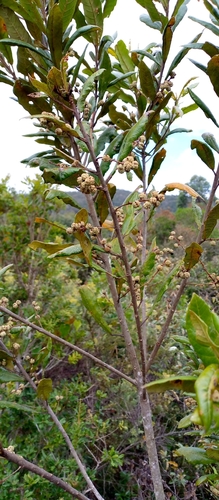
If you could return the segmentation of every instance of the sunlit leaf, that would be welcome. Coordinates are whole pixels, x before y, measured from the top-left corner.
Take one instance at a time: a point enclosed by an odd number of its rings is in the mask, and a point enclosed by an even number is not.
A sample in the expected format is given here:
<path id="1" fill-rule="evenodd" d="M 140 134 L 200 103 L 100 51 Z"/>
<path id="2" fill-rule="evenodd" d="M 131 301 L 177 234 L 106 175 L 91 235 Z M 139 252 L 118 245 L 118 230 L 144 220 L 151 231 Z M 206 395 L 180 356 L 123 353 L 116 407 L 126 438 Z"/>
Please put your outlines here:
<path id="1" fill-rule="evenodd" d="M 219 329 L 219 320 L 216 314 L 212 312 L 206 302 L 195 294 L 194 293 L 188 307 L 186 317 L 186 328 L 188 333 L 188 337 L 191 344 L 197 355 L 202 361 L 205 366 L 218 363 L 219 337 L 218 333 Z M 207 343 L 207 337 L 208 339 L 208 346 Z"/>
<path id="2" fill-rule="evenodd" d="M 33 240 L 28 246 L 33 250 L 35 251 L 39 249 L 43 249 L 47 251 L 47 253 L 51 255 L 62 250 L 72 246 L 72 244 L 71 243 L 67 244 L 46 243 L 37 240 Z"/>
<path id="3" fill-rule="evenodd" d="M 201 197 L 196 191 L 189 186 L 188 185 L 176 182 L 177 183 L 170 183 L 166 184 L 164 190 L 161 191 L 171 191 L 175 189 L 179 189 L 178 190 L 187 192 L 190 196 L 195 197 L 193 198 Z"/>
<path id="4" fill-rule="evenodd" d="M 180 376 L 171 376 L 167 378 L 154 381 L 147 384 L 146 383 L 147 392 L 150 393 L 162 393 L 168 390 L 181 390 L 185 392 L 190 392 L 194 393 L 195 392 L 194 387 L 195 382 L 197 378 L 198 377 L 190 376 L 184 376 L 178 375 Z"/>
<path id="5" fill-rule="evenodd" d="M 198 406 L 199 413 L 202 424 L 204 426 L 206 433 L 212 425 L 213 413 L 213 394 L 218 384 L 219 380 L 219 364 L 211 364 L 203 370 L 197 379 L 195 383 L 195 387 Z"/>

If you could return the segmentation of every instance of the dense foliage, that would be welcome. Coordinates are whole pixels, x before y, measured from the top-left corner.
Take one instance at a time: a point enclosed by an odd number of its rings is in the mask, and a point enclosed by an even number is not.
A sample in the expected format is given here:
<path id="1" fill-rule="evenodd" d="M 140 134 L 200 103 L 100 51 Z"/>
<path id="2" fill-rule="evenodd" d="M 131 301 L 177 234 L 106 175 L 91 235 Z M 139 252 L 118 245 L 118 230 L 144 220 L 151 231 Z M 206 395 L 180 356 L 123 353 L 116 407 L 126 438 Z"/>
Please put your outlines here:
<path id="1" fill-rule="evenodd" d="M 219 207 L 215 198 L 219 176 L 215 160 L 219 147 L 213 134 L 204 133 L 201 140 L 191 140 L 191 146 L 212 174 L 212 187 L 202 178 L 193 175 L 188 184 L 167 183 L 159 193 L 152 187 L 167 155 L 165 145 L 170 135 L 186 133 L 186 129 L 172 125 L 184 115 L 200 108 L 218 129 L 217 118 L 194 91 L 194 80 L 191 74 L 178 94 L 174 91 L 174 81 L 178 67 L 192 48 L 205 52 L 209 58 L 207 66 L 193 61 L 210 81 L 218 97 L 218 46 L 203 40 L 202 30 L 171 59 L 170 55 L 175 32 L 187 13 L 189 0 L 167 1 L 137 0 L 144 10 L 141 20 L 147 29 L 159 31 L 160 41 L 131 52 L 122 41 L 104 33 L 104 21 L 116 7 L 116 0 L 30 0 L 0 0 L 0 81 L 11 86 L 18 103 L 28 112 L 36 128 L 34 138 L 47 149 L 24 160 L 27 165 L 39 167 L 43 177 L 29 182 L 30 194 L 18 194 L 8 188 L 6 179 L 0 184 L 1 250 L 0 357 L 1 407 L 0 449 L 1 485 L 2 499 L 69 498 L 107 500 L 206 498 L 219 497 L 218 401 L 219 377 L 218 259 L 215 250 L 218 234 Z M 140 187 L 120 202 L 115 202 L 114 176 L 117 172 L 131 180 L 133 175 L 138 176 Z M 219 0 L 203 1 L 212 22 L 192 19 L 218 37 Z M 177 211 L 173 213 L 165 207 L 166 192 L 180 189 Z M 76 190 L 87 201 L 84 207 L 74 195 Z M 60 185 L 68 186 L 72 194 L 59 190 Z M 71 212 L 63 213 L 63 204 L 71 206 Z"/>

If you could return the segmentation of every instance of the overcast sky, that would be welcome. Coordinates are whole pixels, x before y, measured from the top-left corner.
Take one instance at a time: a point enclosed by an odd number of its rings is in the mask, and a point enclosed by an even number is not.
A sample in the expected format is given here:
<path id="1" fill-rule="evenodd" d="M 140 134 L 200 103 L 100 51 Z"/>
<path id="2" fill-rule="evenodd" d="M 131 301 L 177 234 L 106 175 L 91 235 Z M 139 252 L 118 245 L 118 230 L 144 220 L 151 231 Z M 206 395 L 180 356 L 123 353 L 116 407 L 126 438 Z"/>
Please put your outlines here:
<path id="1" fill-rule="evenodd" d="M 1 139 L 1 161 L 0 178 L 4 177 L 9 173 L 11 177 L 10 184 L 20 190 L 26 189 L 22 182 L 26 176 L 33 176 L 38 170 L 27 168 L 19 162 L 23 159 L 38 151 L 42 151 L 45 147 L 36 143 L 33 139 L 22 137 L 26 133 L 35 131 L 30 119 L 22 119 L 28 115 L 12 98 L 12 88 L 0 83 L 0 95 L 1 117 L 0 127 Z M 193 130 L 193 133 L 174 135 L 169 138 L 167 148 L 168 154 L 156 178 L 155 187 L 160 190 L 168 182 L 188 182 L 193 174 L 205 176 L 210 182 L 212 179 L 212 172 L 198 158 L 195 152 L 190 149 L 191 138 L 201 139 L 202 132 L 212 132 L 219 143 L 218 129 L 199 109 L 176 121 L 174 127 L 182 127 Z M 119 0 L 110 20 L 106 21 L 105 34 L 113 34 L 116 30 L 118 34 L 117 40 L 122 39 L 128 44 L 132 44 L 130 49 L 143 48 L 151 42 L 159 42 L 159 32 L 148 28 L 145 24 L 139 21 L 139 16 L 147 12 L 132 0 L 128 1 L 129 9 L 126 0 Z M 199 51 L 191 51 L 182 65 L 176 69 L 177 75 L 174 81 L 174 92 L 178 92 L 190 76 L 198 76 L 195 92 L 206 102 L 210 108 L 219 122 L 218 109 L 218 100 L 207 77 L 188 60 L 188 56 L 205 64 L 209 58 Z M 196 23 L 185 19 L 175 32 L 170 56 L 170 63 L 183 44 L 189 43 L 197 33 L 202 32 L 202 27 Z M 201 19 L 209 20 L 208 13 L 199 0 L 190 0 L 188 7 L 188 14 Z M 139 185 L 139 180 L 135 179 L 132 184 L 126 180 L 125 176 L 117 174 L 116 185 L 120 187 L 131 190 L 133 186 Z M 218 40 L 206 29 L 201 40 L 215 41 L 218 46 Z"/>

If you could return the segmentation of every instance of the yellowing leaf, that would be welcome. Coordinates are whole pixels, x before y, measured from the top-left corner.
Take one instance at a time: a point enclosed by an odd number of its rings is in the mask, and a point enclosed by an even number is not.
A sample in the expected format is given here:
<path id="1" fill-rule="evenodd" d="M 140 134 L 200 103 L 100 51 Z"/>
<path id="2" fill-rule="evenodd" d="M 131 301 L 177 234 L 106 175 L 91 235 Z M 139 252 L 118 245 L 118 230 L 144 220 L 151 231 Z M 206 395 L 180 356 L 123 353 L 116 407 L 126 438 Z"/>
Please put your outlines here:
<path id="1" fill-rule="evenodd" d="M 37 387 L 37 397 L 45 401 L 47 401 L 52 391 L 52 380 L 49 378 L 43 378 L 45 379 L 41 379 Z"/>
<path id="2" fill-rule="evenodd" d="M 113 221 L 107 219 L 103 222 L 102 227 L 111 231 L 115 230 L 114 229 L 114 225 Z"/>
<path id="3" fill-rule="evenodd" d="M 195 242 L 193 242 L 190 246 L 186 248 L 186 251 L 184 259 L 184 264 L 187 271 L 188 271 L 197 264 L 200 258 L 203 251 L 202 247 L 197 243 Z"/>
<path id="4" fill-rule="evenodd" d="M 181 191 L 185 191 L 193 197 L 195 198 L 199 197 L 202 198 L 196 191 L 189 186 L 188 185 L 176 182 L 172 183 L 170 183 L 166 184 L 164 190 L 162 191 L 171 191 L 175 189 L 177 189 Z"/>

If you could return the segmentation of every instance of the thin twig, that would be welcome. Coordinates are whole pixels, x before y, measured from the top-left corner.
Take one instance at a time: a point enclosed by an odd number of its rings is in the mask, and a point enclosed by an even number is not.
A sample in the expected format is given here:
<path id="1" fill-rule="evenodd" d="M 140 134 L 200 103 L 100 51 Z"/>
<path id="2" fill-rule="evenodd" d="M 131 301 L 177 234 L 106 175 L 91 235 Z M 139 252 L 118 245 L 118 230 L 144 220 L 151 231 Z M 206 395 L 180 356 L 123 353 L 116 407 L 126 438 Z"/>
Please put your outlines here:
<path id="1" fill-rule="evenodd" d="M 15 453 L 11 452 L 4 448 L 0 442 L 0 456 L 5 459 L 18 465 L 20 468 L 28 470 L 33 473 L 42 477 L 70 494 L 75 498 L 82 500 L 91 500 L 86 496 L 84 495 L 64 481 L 58 477 L 42 468 L 41 468 L 34 464 L 28 461 L 21 456 Z"/>
<path id="2" fill-rule="evenodd" d="M 33 323 L 17 314 L 2 306 L 0 306 L 0 311 L 15 319 L 15 320 L 27 325 L 34 330 L 38 331 L 43 334 L 51 338 L 57 342 L 69 347 L 82 355 L 87 357 L 93 361 L 93 362 L 102 366 L 118 376 L 125 379 L 133 385 L 137 385 L 136 381 L 119 370 L 97 358 L 88 352 L 69 342 L 55 335 L 41 327 Z"/>

